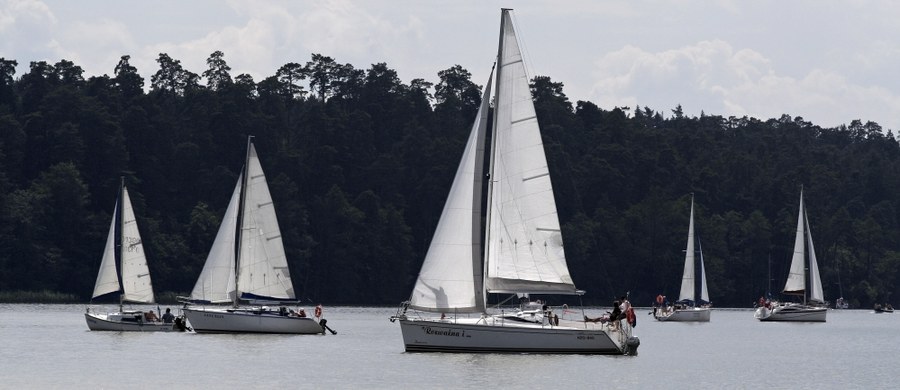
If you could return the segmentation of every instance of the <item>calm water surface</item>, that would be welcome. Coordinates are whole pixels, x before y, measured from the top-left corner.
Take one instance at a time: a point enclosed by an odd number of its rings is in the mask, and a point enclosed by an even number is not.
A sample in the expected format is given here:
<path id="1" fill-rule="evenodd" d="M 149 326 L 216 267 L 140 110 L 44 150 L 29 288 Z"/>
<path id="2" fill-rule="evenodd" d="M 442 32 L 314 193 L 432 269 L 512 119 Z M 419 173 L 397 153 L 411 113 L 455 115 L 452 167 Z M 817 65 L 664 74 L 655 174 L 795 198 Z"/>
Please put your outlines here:
<path id="1" fill-rule="evenodd" d="M 88 331 L 83 317 L 84 305 L 0 305 L 0 388 L 243 388 L 454 388 L 565 389 L 606 388 L 672 389 L 771 388 L 797 389 L 840 388 L 899 388 L 896 373 L 900 368 L 900 314 L 875 314 L 871 311 L 829 311 L 827 324 L 760 323 L 749 310 L 713 310 L 711 322 L 699 324 L 655 322 L 645 309 L 639 310 L 637 333 L 642 343 L 637 357 L 605 356 L 466 354 L 405 354 L 398 325 L 387 321 L 395 308 L 326 307 L 325 316 L 338 335 L 202 335 L 190 333 L 125 333 Z M 602 310 L 587 310 L 592 317 Z"/>

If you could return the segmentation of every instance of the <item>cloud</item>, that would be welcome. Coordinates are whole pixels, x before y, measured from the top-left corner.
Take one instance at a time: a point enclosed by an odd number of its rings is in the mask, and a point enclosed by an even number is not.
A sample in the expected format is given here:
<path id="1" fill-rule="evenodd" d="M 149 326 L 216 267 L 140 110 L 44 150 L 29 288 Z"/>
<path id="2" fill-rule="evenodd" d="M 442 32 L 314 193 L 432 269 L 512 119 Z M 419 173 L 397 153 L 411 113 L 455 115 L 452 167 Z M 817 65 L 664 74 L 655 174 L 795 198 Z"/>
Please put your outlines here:
<path id="1" fill-rule="evenodd" d="M 784 114 L 802 117 L 824 127 L 835 126 L 859 119 L 883 117 L 884 111 L 900 116 L 900 96 L 888 89 L 877 85 L 858 85 L 837 70 L 815 67 L 804 70 L 800 79 L 780 74 L 774 62 L 758 51 L 747 49 L 736 50 L 726 41 L 712 40 L 661 52 L 649 52 L 634 46 L 627 46 L 598 58 L 594 63 L 591 99 L 604 107 L 641 105 L 666 114 L 679 103 L 688 115 L 699 115 L 700 111 L 723 116 L 750 116 L 762 119 L 778 117 Z M 886 127 L 893 124 L 881 124 Z"/>
<path id="2" fill-rule="evenodd" d="M 31 0 L 0 0 L 0 51 L 0 57 L 5 53 L 16 54 L 9 59 L 15 59 L 20 62 L 19 67 L 27 70 L 27 63 L 31 61 L 47 60 L 51 61 L 56 55 L 57 46 L 53 36 L 53 32 L 58 22 L 55 16 L 43 2 Z M 24 59 L 19 53 L 25 53 Z"/>

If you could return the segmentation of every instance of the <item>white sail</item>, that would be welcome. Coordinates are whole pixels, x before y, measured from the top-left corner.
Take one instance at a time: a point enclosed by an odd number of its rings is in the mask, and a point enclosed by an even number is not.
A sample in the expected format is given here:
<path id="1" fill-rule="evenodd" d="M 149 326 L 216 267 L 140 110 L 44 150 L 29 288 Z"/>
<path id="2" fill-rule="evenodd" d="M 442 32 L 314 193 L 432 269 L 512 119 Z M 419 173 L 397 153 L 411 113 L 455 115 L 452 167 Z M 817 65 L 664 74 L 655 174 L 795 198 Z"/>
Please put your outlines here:
<path id="1" fill-rule="evenodd" d="M 410 307 L 428 311 L 484 312 L 484 301 L 481 284 L 482 272 L 481 186 L 482 182 L 484 141 L 492 78 L 488 79 L 476 120 L 473 125 L 459 166 L 452 184 L 437 227 L 424 260 L 410 299 Z"/>
<path id="2" fill-rule="evenodd" d="M 681 287 L 679 297 L 679 301 L 696 301 L 695 292 L 695 274 L 694 270 L 695 262 L 694 213 L 693 201 L 692 197 L 689 227 L 687 246 L 685 253 L 685 260 Z"/>
<path id="3" fill-rule="evenodd" d="M 259 296 L 284 299 L 294 299 L 295 297 L 282 240 L 272 199 L 254 145 L 249 143 L 247 175 L 242 221 L 242 228 L 239 259 L 238 291 L 242 293 L 251 293 Z"/>
<path id="4" fill-rule="evenodd" d="M 809 259 L 809 277 L 810 281 L 809 292 L 809 300 L 816 303 L 824 303 L 824 297 L 823 288 L 819 272 L 809 224 L 806 214 L 804 213 Z"/>
<path id="5" fill-rule="evenodd" d="M 218 303 L 235 302 L 244 293 L 250 293 L 262 298 L 295 299 L 293 288 L 273 203 L 253 142 L 248 142 L 246 167 L 247 181 L 240 175 L 225 215 L 205 264 L 191 294 L 191 300 Z M 235 259 L 235 244 L 238 220 L 241 221 L 241 242 Z M 239 206 L 243 195 L 243 207 Z"/>
<path id="6" fill-rule="evenodd" d="M 129 302 L 154 303 L 154 297 L 151 279 L 141 238 L 130 199 L 127 189 L 123 185 L 122 192 L 123 201 L 122 206 L 121 246 L 122 280 L 123 300 Z"/>
<path id="7" fill-rule="evenodd" d="M 118 209 L 118 199 L 115 210 L 110 225 L 109 231 L 102 258 L 92 297 L 95 298 L 110 293 L 121 290 L 119 285 L 115 255 L 115 244 L 116 224 Z"/>
<path id="8" fill-rule="evenodd" d="M 127 189 L 123 184 L 121 190 L 121 199 L 117 200 L 97 278 L 92 296 L 94 298 L 117 291 L 122 291 L 121 301 L 144 303 L 154 303 L 153 289 L 146 258 L 129 195 Z M 121 264 L 116 264 L 116 233 L 120 234 L 120 254 Z M 120 230 L 118 233 L 115 225 L 121 220 Z M 119 272 L 121 272 L 121 286 L 120 283 Z"/>
<path id="9" fill-rule="evenodd" d="M 793 254 L 789 274 L 783 292 L 789 294 L 803 294 L 806 289 L 805 274 L 805 259 L 807 249 L 805 243 L 804 233 L 806 229 L 805 222 L 805 210 L 802 189 L 801 192 L 800 202 Z"/>
<path id="10" fill-rule="evenodd" d="M 709 303 L 710 302 L 708 290 L 707 286 L 707 282 L 705 270 L 705 265 L 703 260 L 702 245 L 700 245 L 698 240 L 698 247 L 700 255 L 701 284 L 701 293 L 700 300 L 705 303 Z"/>
<path id="11" fill-rule="evenodd" d="M 191 300 L 218 303 L 234 302 L 235 297 L 235 265 L 234 261 L 236 225 L 242 178 L 239 177 L 217 234 L 200 275 L 190 295 Z"/>
<path id="12" fill-rule="evenodd" d="M 501 23 L 500 53 L 498 63 L 493 140 L 491 163 L 488 227 L 485 262 L 485 287 L 489 293 L 536 293 L 575 294 L 576 290 L 567 267 L 553 191 L 539 127 L 532 100 L 528 78 L 510 15 L 504 11 Z"/>

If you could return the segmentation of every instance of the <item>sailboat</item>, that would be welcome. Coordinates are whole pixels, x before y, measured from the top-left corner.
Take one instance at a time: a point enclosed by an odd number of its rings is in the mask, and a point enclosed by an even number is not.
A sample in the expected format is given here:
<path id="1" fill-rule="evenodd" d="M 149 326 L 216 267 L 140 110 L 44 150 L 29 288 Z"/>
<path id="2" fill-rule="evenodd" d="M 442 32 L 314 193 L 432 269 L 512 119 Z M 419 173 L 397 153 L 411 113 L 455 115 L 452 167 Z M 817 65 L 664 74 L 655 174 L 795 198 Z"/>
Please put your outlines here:
<path id="1" fill-rule="evenodd" d="M 788 295 L 797 295 L 802 297 L 802 303 L 788 302 L 768 302 L 758 307 L 754 317 L 762 321 L 825 322 L 827 310 L 824 299 L 823 289 L 816 259 L 814 247 L 801 189 L 799 212 L 793 254 L 788 278 L 782 293 Z"/>
<path id="2" fill-rule="evenodd" d="M 247 143 L 246 159 L 221 225 L 200 275 L 183 310 L 195 332 L 202 333 L 267 333 L 312 334 L 324 333 L 325 320 L 305 316 L 305 312 L 289 310 L 288 305 L 297 304 L 272 198 L 251 135 Z M 230 307 L 212 306 L 217 305 L 230 304 Z M 245 300 L 250 306 L 241 305 Z"/>
<path id="3" fill-rule="evenodd" d="M 567 266 L 554 196 L 540 131 L 510 10 L 503 8 L 496 71 L 495 108 L 492 121 L 488 120 L 493 72 L 486 85 L 483 98 L 435 232 L 410 298 L 402 304 L 390 321 L 399 321 L 406 352 L 493 352 L 522 353 L 635 354 L 639 342 L 625 320 L 597 323 L 561 318 L 549 306 L 536 302 L 524 302 L 520 308 L 488 314 L 487 297 L 491 293 L 523 297 L 530 294 L 579 296 L 585 292 L 576 289 Z M 489 163 L 485 163 L 487 138 L 491 140 Z"/>
<path id="4" fill-rule="evenodd" d="M 172 331 L 175 324 L 149 320 L 145 312 L 137 310 L 123 310 L 124 302 L 133 303 L 151 304 L 155 302 L 152 284 L 142 241 L 139 232 L 129 194 L 122 178 L 114 211 L 100 267 L 91 300 L 107 295 L 118 294 L 120 311 L 111 313 L 92 312 L 89 306 L 84 314 L 89 330 L 124 331 Z"/>
<path id="5" fill-rule="evenodd" d="M 661 296 L 657 300 L 658 306 L 654 311 L 655 318 L 660 321 L 705 322 L 710 321 L 709 295 L 707 287 L 705 269 L 703 261 L 702 249 L 699 240 L 695 237 L 694 220 L 694 200 L 692 194 L 690 218 L 684 268 L 679 298 L 673 308 L 663 306 Z M 699 254 L 699 261 L 700 277 L 696 279 L 695 266 L 696 254 Z"/>

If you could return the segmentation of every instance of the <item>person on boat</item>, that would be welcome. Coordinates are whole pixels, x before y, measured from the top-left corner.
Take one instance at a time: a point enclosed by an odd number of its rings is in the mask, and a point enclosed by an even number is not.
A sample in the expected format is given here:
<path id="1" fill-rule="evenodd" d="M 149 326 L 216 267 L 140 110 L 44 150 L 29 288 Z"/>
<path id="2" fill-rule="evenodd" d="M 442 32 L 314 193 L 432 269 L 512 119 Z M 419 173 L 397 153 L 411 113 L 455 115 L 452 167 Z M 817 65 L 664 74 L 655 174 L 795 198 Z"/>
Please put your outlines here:
<path id="1" fill-rule="evenodd" d="M 171 312 L 171 308 L 167 308 L 165 313 L 162 317 L 163 322 L 167 324 L 171 324 L 174 323 L 175 317 Z"/>
<path id="2" fill-rule="evenodd" d="M 609 316 L 610 323 L 612 328 L 616 328 L 618 326 L 618 322 L 623 315 L 621 308 L 621 302 L 617 300 L 613 304 L 613 309 Z"/>
<path id="3" fill-rule="evenodd" d="M 321 318 L 323 313 L 322 305 L 321 304 L 317 304 L 314 311 L 314 316 L 317 320 Z"/>
<path id="4" fill-rule="evenodd" d="M 145 313 L 145 321 L 150 322 L 158 322 L 159 320 L 158 316 L 155 314 L 153 310 L 148 311 L 150 312 Z"/>
<path id="5" fill-rule="evenodd" d="M 584 316 L 584 322 L 591 322 L 595 323 L 599 322 L 600 323 L 604 323 L 608 322 L 610 318 L 610 315 L 608 311 L 606 314 L 593 318 L 586 316 Z"/>

